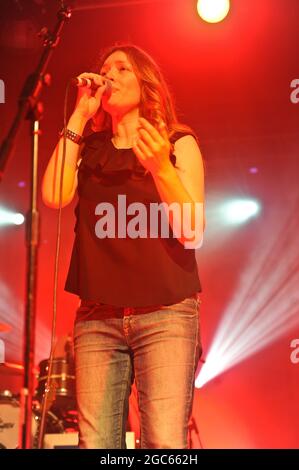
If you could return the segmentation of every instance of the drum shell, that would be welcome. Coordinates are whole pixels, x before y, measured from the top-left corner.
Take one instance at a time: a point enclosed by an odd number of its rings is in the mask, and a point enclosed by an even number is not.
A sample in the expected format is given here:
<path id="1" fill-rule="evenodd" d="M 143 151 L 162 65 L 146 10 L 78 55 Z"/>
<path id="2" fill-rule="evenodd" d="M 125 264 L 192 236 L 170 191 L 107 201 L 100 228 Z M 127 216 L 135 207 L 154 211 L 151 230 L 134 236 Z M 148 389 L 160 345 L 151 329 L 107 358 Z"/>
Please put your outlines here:
<path id="1" fill-rule="evenodd" d="M 68 361 L 64 358 L 54 358 L 53 361 L 52 366 L 50 386 L 53 387 L 54 385 L 55 392 L 55 396 L 62 397 L 75 398 L 75 375 L 74 364 Z M 47 359 L 40 362 L 39 366 L 39 370 L 38 385 L 36 393 L 38 398 L 41 399 L 44 393 L 47 380 L 48 368 L 49 361 Z"/>

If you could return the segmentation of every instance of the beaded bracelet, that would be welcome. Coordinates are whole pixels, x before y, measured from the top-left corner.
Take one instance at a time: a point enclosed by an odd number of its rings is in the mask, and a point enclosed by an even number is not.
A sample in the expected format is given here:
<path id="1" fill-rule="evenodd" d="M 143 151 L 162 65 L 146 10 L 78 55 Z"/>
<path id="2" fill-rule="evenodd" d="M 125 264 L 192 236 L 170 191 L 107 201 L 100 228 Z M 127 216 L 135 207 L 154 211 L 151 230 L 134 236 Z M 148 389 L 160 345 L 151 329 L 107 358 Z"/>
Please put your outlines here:
<path id="1" fill-rule="evenodd" d="M 66 129 L 66 138 L 70 140 L 79 145 L 81 145 L 83 141 L 83 137 L 81 135 L 77 134 L 74 132 L 68 129 Z M 60 136 L 63 137 L 64 135 L 64 129 L 60 132 Z"/>

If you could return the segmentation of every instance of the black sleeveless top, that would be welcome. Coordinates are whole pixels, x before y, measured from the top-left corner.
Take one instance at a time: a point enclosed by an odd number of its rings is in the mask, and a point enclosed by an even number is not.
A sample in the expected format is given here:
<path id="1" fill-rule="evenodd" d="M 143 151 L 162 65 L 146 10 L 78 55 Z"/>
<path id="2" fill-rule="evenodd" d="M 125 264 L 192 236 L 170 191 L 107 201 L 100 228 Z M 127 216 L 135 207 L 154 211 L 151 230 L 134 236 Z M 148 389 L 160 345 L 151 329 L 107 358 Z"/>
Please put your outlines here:
<path id="1" fill-rule="evenodd" d="M 96 132 L 85 138 L 85 145 L 81 153 L 82 158 L 78 172 L 78 192 L 79 200 L 75 209 L 76 220 L 75 231 L 75 238 L 65 290 L 78 295 L 83 300 L 88 300 L 121 307 L 141 307 L 176 303 L 193 294 L 201 291 L 194 249 L 187 249 L 175 238 L 169 224 L 169 238 L 158 237 L 132 238 L 128 236 L 117 238 L 118 195 L 125 195 L 127 208 L 133 202 L 142 202 L 148 210 L 151 202 L 162 203 L 151 174 L 139 162 L 132 149 L 118 149 L 112 144 L 110 132 Z M 99 217 L 96 213 L 96 206 L 103 202 L 109 202 L 115 209 L 116 238 L 99 238 L 95 229 Z M 177 133 L 171 139 L 172 143 L 185 134 Z M 130 219 L 136 216 L 136 212 L 134 216 L 126 215 L 127 226 Z M 175 155 L 171 155 L 171 162 L 175 166 Z"/>

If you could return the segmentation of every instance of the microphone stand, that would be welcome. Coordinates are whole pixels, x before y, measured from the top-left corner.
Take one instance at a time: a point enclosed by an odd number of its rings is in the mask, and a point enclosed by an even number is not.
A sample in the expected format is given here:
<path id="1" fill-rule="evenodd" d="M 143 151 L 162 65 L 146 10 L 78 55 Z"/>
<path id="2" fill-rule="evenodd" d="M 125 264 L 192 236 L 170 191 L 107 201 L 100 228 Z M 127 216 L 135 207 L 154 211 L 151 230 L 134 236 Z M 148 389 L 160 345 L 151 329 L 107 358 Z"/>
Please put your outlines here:
<path id="1" fill-rule="evenodd" d="M 21 123 L 25 119 L 31 121 L 32 155 L 30 207 L 26 219 L 27 268 L 26 279 L 26 299 L 23 355 L 24 367 L 24 379 L 21 394 L 20 441 L 18 446 L 25 449 L 31 448 L 32 397 L 33 397 L 34 377 L 33 373 L 34 363 L 35 324 L 36 310 L 36 287 L 37 259 L 39 240 L 39 214 L 37 208 L 37 180 L 38 156 L 39 122 L 42 116 L 43 108 L 39 98 L 44 84 L 50 85 L 50 75 L 45 72 L 52 54 L 59 41 L 62 29 L 67 19 L 71 18 L 71 10 L 61 1 L 61 8 L 57 14 L 58 18 L 53 34 L 46 28 L 42 28 L 40 35 L 43 39 L 44 49 L 35 71 L 26 78 L 18 103 L 18 110 L 10 129 L 0 148 L 0 180 L 1 182 L 5 167 L 13 149 L 14 140 Z"/>
<path id="2" fill-rule="evenodd" d="M 189 424 L 190 440 L 190 448 L 193 448 L 193 441 L 191 435 L 192 430 L 194 430 L 194 431 L 197 436 L 198 440 L 200 444 L 200 448 L 203 449 L 203 447 L 199 432 L 198 428 L 196 424 L 196 422 L 193 416 L 191 418 L 190 426 Z"/>

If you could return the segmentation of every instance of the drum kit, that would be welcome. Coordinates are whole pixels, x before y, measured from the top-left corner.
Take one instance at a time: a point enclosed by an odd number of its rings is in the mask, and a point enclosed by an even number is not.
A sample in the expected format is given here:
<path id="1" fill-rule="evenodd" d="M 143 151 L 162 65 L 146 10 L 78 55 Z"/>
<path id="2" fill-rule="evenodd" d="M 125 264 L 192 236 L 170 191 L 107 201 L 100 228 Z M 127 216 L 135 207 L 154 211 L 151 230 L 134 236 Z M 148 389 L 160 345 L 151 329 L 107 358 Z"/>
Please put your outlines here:
<path id="1" fill-rule="evenodd" d="M 54 390 L 54 395 L 51 399 L 51 404 L 46 413 L 45 434 L 51 434 L 74 433 L 78 431 L 77 416 L 75 398 L 75 378 L 74 363 L 68 355 L 63 357 L 54 357 L 52 364 L 50 380 L 50 389 Z M 19 444 L 20 422 L 20 396 L 12 393 L 8 390 L 4 390 L 0 392 L 0 449 L 9 449 L 18 448 Z M 41 419 L 41 406 L 47 380 L 49 361 L 47 359 L 40 361 L 38 370 L 36 374 L 37 380 L 37 385 L 33 399 L 32 410 L 31 434 L 32 436 L 32 448 L 37 448 L 39 424 Z M 0 371 L 4 369 L 13 373 L 22 373 L 23 367 L 17 364 L 7 363 L 3 363 L 1 367 Z"/>

